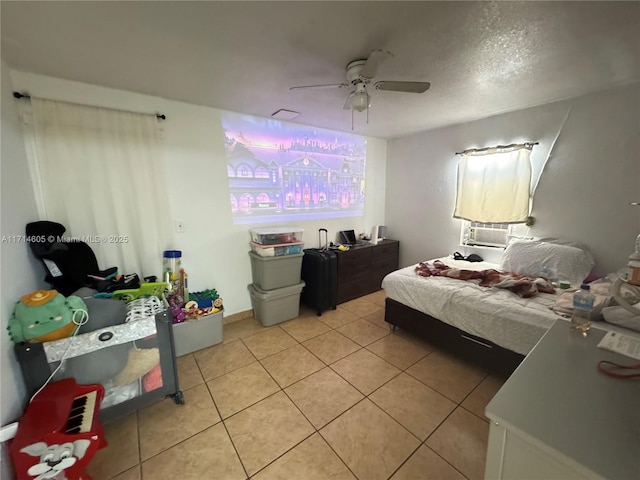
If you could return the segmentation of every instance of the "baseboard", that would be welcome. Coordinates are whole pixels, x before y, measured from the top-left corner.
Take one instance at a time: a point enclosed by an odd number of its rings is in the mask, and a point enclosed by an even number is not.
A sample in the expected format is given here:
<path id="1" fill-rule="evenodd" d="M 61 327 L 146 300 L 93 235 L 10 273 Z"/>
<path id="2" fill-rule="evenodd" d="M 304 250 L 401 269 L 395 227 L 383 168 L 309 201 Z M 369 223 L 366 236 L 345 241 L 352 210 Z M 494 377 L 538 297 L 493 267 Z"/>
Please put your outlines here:
<path id="1" fill-rule="evenodd" d="M 253 310 L 251 309 L 252 310 L 248 310 L 240 312 L 227 316 L 225 315 L 223 319 L 223 325 L 225 325 L 243 320 L 253 317 Z"/>

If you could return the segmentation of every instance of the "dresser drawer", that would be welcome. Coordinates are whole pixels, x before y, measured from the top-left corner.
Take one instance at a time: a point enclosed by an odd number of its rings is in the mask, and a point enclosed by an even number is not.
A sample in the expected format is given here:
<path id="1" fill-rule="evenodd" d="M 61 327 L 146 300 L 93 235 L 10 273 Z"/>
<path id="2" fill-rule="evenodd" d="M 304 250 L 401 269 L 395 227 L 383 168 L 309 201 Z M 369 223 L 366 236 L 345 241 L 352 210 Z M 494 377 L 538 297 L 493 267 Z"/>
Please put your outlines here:
<path id="1" fill-rule="evenodd" d="M 360 249 L 355 249 L 344 252 L 340 252 L 338 255 L 338 276 L 344 278 L 347 276 L 352 276 L 367 272 L 369 270 L 371 263 L 371 248 L 362 248 Z"/>
<path id="2" fill-rule="evenodd" d="M 379 290 L 384 276 L 398 268 L 399 242 L 394 240 L 385 240 L 376 245 L 357 247 L 345 252 L 337 252 L 338 276 L 337 304 L 339 304 L 368 294 Z"/>
<path id="3" fill-rule="evenodd" d="M 398 258 L 390 259 L 383 262 L 373 264 L 371 269 L 372 275 L 380 276 L 384 277 L 389 273 L 398 269 Z"/>
<path id="4" fill-rule="evenodd" d="M 337 293 L 337 303 L 343 303 L 370 293 L 370 276 L 367 271 L 366 273 L 357 275 L 341 282 L 339 282 L 339 287 Z"/>
<path id="5" fill-rule="evenodd" d="M 373 248 L 372 257 L 374 262 L 380 261 L 385 259 L 396 258 L 398 257 L 399 249 L 399 242 L 393 242 L 391 243 L 378 245 Z"/>

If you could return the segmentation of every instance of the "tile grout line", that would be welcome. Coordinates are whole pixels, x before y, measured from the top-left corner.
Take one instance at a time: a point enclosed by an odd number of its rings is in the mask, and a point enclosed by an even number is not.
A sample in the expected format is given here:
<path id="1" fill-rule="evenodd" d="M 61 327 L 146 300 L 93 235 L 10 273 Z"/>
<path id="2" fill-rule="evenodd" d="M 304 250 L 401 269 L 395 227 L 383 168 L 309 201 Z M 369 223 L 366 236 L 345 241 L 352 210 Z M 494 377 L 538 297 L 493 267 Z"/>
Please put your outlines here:
<path id="1" fill-rule="evenodd" d="M 141 450 L 139 428 L 139 422 L 137 423 L 138 431 L 139 452 L 138 452 L 140 461 L 139 464 L 141 476 L 142 479 L 142 464 L 163 453 L 206 431 L 221 423 L 222 423 L 242 466 L 247 479 L 248 475 L 231 437 L 227 429 L 213 396 L 207 383 L 194 356 L 194 361 L 203 379 L 203 383 L 196 385 L 184 390 L 184 392 L 188 391 L 203 385 L 205 386 L 210 397 L 213 405 L 220 419 L 219 421 L 185 438 L 177 443 L 166 448 L 155 454 L 143 461 L 141 458 Z M 170 400 L 169 398 L 166 398 L 161 401 Z M 150 408 L 153 405 L 149 405 Z"/>
<path id="2" fill-rule="evenodd" d="M 429 385 L 415 376 L 413 375 L 409 372 L 405 370 L 405 373 L 421 383 L 426 386 L 443 396 L 454 403 L 459 407 L 460 403 L 464 400 L 462 400 L 459 402 L 456 400 L 450 397 L 444 393 L 439 391 L 433 386 Z M 427 357 L 423 357 L 423 359 L 425 358 Z"/>
<path id="3" fill-rule="evenodd" d="M 225 421 L 227 419 L 222 419 L 221 422 L 229 439 L 239 461 L 242 467 L 245 474 L 245 478 L 249 479 L 249 475 L 247 470 L 236 446 L 232 436 L 231 435 L 229 431 Z"/>
<path id="4" fill-rule="evenodd" d="M 138 412 L 137 410 L 132 413 L 136 418 L 136 428 L 138 444 L 138 463 L 114 474 L 109 476 L 107 480 L 111 480 L 120 475 L 136 467 L 139 467 L 141 476 L 142 474 L 142 464 L 140 450 L 141 449 L 140 442 L 139 427 L 138 416 Z M 118 419 L 115 419 L 107 423 L 113 423 L 114 421 L 118 421 Z M 127 415 L 121 418 L 126 418 Z M 109 446 L 107 443 L 107 448 Z M 105 438 L 106 440 L 106 433 Z"/>
<path id="5" fill-rule="evenodd" d="M 423 445 L 440 458 L 455 470 L 466 479 L 470 478 L 468 477 L 454 465 L 432 448 L 428 445 L 426 444 L 426 440 L 421 444 Z"/>
<path id="6" fill-rule="evenodd" d="M 359 478 L 351 468 L 339 454 L 335 450 L 328 440 L 323 436 L 319 429 L 317 432 L 322 440 L 331 450 L 347 469 L 353 475 L 355 479 Z M 333 422 L 333 420 L 322 427 L 323 429 L 328 425 Z M 355 404 L 363 401 L 361 400 Z M 335 417 L 337 418 L 343 414 Z M 346 413 L 346 411 L 342 413 Z"/>
<path id="7" fill-rule="evenodd" d="M 319 432 L 315 427 L 299 408 L 293 400 L 289 396 L 269 371 L 262 364 L 260 360 L 258 361 L 262 367 L 272 379 L 278 387 L 280 391 L 277 391 L 253 404 L 254 405 L 281 392 L 285 395 L 285 396 L 294 406 L 311 426 L 314 431 L 299 442 L 295 444 L 280 455 L 275 458 L 270 462 L 255 472 L 251 477 L 256 475 L 290 451 L 312 436 L 314 434 Z M 250 478 L 247 471 L 247 478 Z M 240 411 L 245 411 L 248 407 Z M 302 345 L 298 341 L 298 345 Z M 230 432 L 229 434 L 230 438 L 231 438 Z M 236 414 L 241 412 L 236 412 Z M 244 469 L 244 463 L 243 466 Z M 292 348 L 294 347 L 289 347 Z M 225 426 L 226 428 L 226 423 Z M 235 444 L 234 447 L 235 449 Z M 239 457 L 239 452 L 238 455 Z"/>
<path id="8" fill-rule="evenodd" d="M 248 473 L 240 457 L 234 442 L 227 428 L 226 421 L 229 418 L 274 395 L 280 391 L 282 391 L 289 400 L 293 403 L 296 408 L 309 423 L 315 431 L 309 435 L 268 464 L 269 465 L 306 440 L 315 433 L 319 433 L 325 443 L 328 443 L 320 433 L 320 429 L 316 428 L 309 420 L 304 413 L 300 410 L 295 402 L 290 398 L 285 389 L 305 379 L 323 369 L 328 367 L 354 389 L 359 392 L 359 390 L 350 382 L 330 367 L 330 364 L 326 363 L 300 341 L 283 328 L 281 328 L 286 334 L 294 339 L 297 345 L 301 345 L 304 349 L 310 353 L 322 363 L 323 367 L 319 370 L 315 371 L 291 384 L 286 387 L 281 387 L 256 356 L 243 340 L 258 334 L 256 333 L 235 339 L 231 343 L 239 340 L 242 344 L 249 352 L 256 362 L 258 362 L 273 380 L 279 390 L 237 412 L 225 419 L 224 420 L 216 403 L 208 383 L 222 376 L 235 371 L 248 365 L 245 365 L 231 370 L 211 379 L 206 379 L 200 364 L 197 360 L 193 352 L 188 355 L 192 355 L 193 361 L 200 375 L 201 383 L 192 386 L 185 390 L 186 391 L 190 390 L 204 384 L 207 389 L 212 402 L 220 419 L 219 421 L 202 430 L 159 452 L 146 459 L 145 461 L 149 460 L 164 452 L 171 449 L 192 438 L 208 430 L 221 422 L 222 423 L 235 451 L 238 458 L 245 472 L 245 474 L 248 478 Z M 378 409 L 379 407 L 368 397 L 377 390 L 395 378 L 405 370 L 397 367 L 381 357 L 367 349 L 368 353 L 373 353 L 375 356 L 388 363 L 399 370 L 401 371 L 368 395 L 363 394 L 363 398 L 326 424 L 321 427 L 322 429 L 350 410 L 367 397 Z M 138 468 L 141 476 L 142 474 L 141 439 L 140 438 L 140 425 L 138 417 L 138 413 L 136 410 L 136 423 L 138 450 L 138 460 L 137 464 L 130 467 L 121 472 L 117 473 L 116 476 L 129 470 L 134 468 Z M 332 331 L 336 331 L 340 335 L 351 341 L 354 341 L 337 330 L 339 329 L 330 326 L 322 322 L 329 330 L 318 335 L 313 336 L 306 339 L 303 341 L 307 341 Z M 342 359 L 359 351 L 389 335 L 389 334 L 375 340 L 364 346 L 355 343 L 359 348 L 355 352 L 351 352 L 343 357 L 336 360 L 332 363 L 335 363 Z M 367 321 L 365 317 L 358 317 L 351 321 L 337 328 L 340 328 L 360 319 Z M 341 457 L 332 448 L 330 444 L 329 446 L 333 452 L 334 451 L 342 463 L 346 466 L 349 471 L 351 470 L 344 462 Z M 380 409 L 394 421 L 399 424 L 396 420 L 392 417 L 383 409 Z M 412 365 L 420 361 L 418 358 Z M 376 326 L 374 322 L 369 322 Z M 413 436 L 414 436 L 411 432 L 407 432 Z M 425 356 L 429 354 L 429 351 Z M 270 355 L 264 358 L 268 358 Z"/>
<path id="9" fill-rule="evenodd" d="M 423 446 L 422 441 L 411 454 L 393 471 L 389 477 L 387 477 L 387 480 L 390 480 L 416 453 L 422 446 Z"/>
<path id="10" fill-rule="evenodd" d="M 372 345 L 385 338 L 386 338 L 386 336 L 364 347 L 362 348 L 364 348 L 381 359 L 384 360 L 399 369 L 403 372 L 417 363 L 428 356 L 431 352 L 427 352 L 421 357 L 417 360 L 412 363 L 407 367 L 403 368 L 391 363 L 391 362 L 378 354 L 376 352 L 369 350 L 368 346 Z"/>
<path id="11" fill-rule="evenodd" d="M 327 367 L 328 367 L 332 364 L 337 362 L 359 351 L 363 348 L 356 344 L 358 347 L 358 349 L 350 352 L 343 356 L 338 358 L 333 361 L 329 363 L 321 358 L 307 346 L 305 345 L 301 345 L 304 347 Z"/>
<path id="12" fill-rule="evenodd" d="M 255 475 L 261 471 L 265 468 L 273 463 L 316 433 L 320 435 L 323 440 L 330 448 L 347 468 L 352 474 L 354 472 L 345 464 L 343 460 L 321 434 L 320 429 L 316 428 L 309 420 L 287 393 L 285 389 L 305 379 L 321 370 L 325 368 L 329 368 L 341 378 L 357 391 L 363 394 L 363 398 L 326 424 L 321 427 L 321 430 L 332 423 L 352 409 L 366 398 L 367 399 L 372 402 L 375 406 L 381 410 L 393 421 L 399 425 L 412 436 L 415 437 L 415 435 L 407 429 L 394 418 L 383 409 L 376 404 L 370 397 L 374 393 L 388 383 L 399 376 L 401 373 L 406 372 L 407 369 L 419 362 L 431 354 L 434 350 L 428 352 L 423 356 L 404 369 L 397 367 L 375 353 L 371 351 L 366 347 L 386 337 L 388 334 L 380 338 L 375 340 L 364 346 L 360 345 L 356 342 L 359 348 L 354 352 L 352 352 L 336 360 L 331 364 L 327 363 L 320 358 L 313 352 L 308 348 L 301 342 L 283 328 L 281 328 L 286 334 L 290 336 L 295 340 L 297 345 L 301 345 L 304 349 L 310 353 L 322 363 L 323 367 L 319 370 L 315 371 L 291 384 L 285 387 L 281 387 L 280 385 L 271 374 L 264 366 L 261 361 L 265 359 L 280 352 L 277 352 L 261 359 L 257 359 L 249 347 L 242 341 L 244 338 L 248 338 L 256 334 L 249 335 L 245 337 L 240 337 L 236 340 L 240 340 L 242 343 L 249 351 L 255 359 L 262 367 L 272 379 L 275 383 L 279 390 L 275 392 L 245 408 L 237 412 L 230 416 L 226 419 L 222 419 L 210 389 L 209 391 L 210 395 L 215 406 L 217 410 L 221 420 L 236 452 L 242 464 L 244 469 L 244 465 L 241 460 L 239 454 L 236 449 L 230 434 L 226 427 L 226 420 L 245 410 L 258 403 L 274 395 L 280 391 L 282 391 L 285 395 L 308 422 L 315 431 L 309 435 L 302 440 L 274 459 L 269 463 L 253 474 Z M 331 367 L 332 364 L 337 362 L 363 349 L 364 348 L 370 353 L 374 354 L 375 356 L 388 363 L 399 370 L 398 374 L 395 375 L 391 378 L 378 387 L 373 391 L 367 395 L 365 395 L 357 388 L 350 382 Z M 468 394 L 464 398 L 461 402 L 453 402 L 456 404 L 456 408 L 448 415 L 445 418 L 433 431 L 425 440 L 424 442 L 417 438 L 420 443 L 416 449 L 408 456 L 392 474 L 391 476 L 393 476 L 415 453 L 423 444 L 428 447 L 426 444 L 427 440 L 458 407 L 462 407 L 466 411 L 467 411 L 461 404 L 479 385 L 485 379 L 487 375 L 486 374 L 477 386 Z M 336 328 L 330 326 L 323 322 L 321 322 L 329 328 L 329 331 L 314 336 L 304 340 L 305 342 L 312 339 L 328 333 L 332 330 L 343 336 L 351 341 L 354 341 L 346 336 Z M 196 360 L 196 365 L 200 371 L 203 381 L 207 386 L 208 390 L 209 388 L 207 382 L 219 377 L 209 380 L 205 380 L 199 365 Z M 442 393 L 409 374 L 407 373 L 409 375 L 420 382 L 441 395 Z M 238 369 L 235 369 L 224 373 L 223 375 L 233 372 Z M 281 350 L 281 352 L 291 348 L 296 345 L 293 345 L 294 346 Z M 364 317 L 360 317 L 353 320 L 354 322 L 360 318 L 364 319 Z M 245 473 L 248 478 L 248 473 L 245 468 Z M 349 322 L 345 324 L 346 325 L 353 322 Z M 344 325 L 341 325 L 339 328 L 343 327 Z M 391 331 L 390 334 L 394 334 Z M 443 395 L 447 399 L 446 395 Z M 468 412 L 472 414 L 474 412 Z M 457 468 L 456 471 L 460 471 Z M 438 456 L 442 458 L 439 454 Z M 376 326 L 378 325 L 372 324 Z M 478 416 L 474 414 L 476 417 Z"/>
<path id="13" fill-rule="evenodd" d="M 252 475 L 247 477 L 248 479 L 255 477 L 259 473 L 284 456 L 292 450 L 297 447 L 312 436 L 318 433 L 315 429 L 312 433 L 305 437 L 299 442 L 294 445 L 281 454 L 259 469 Z"/>
<path id="14" fill-rule="evenodd" d="M 285 389 L 299 382 L 325 368 L 330 368 L 330 366 L 323 361 L 296 339 L 295 339 L 298 345 L 302 346 L 306 351 L 308 351 L 325 366 L 321 369 L 316 371 L 283 388 L 272 375 L 264 365 L 263 366 L 261 360 L 257 360 L 263 368 L 276 384 L 280 390 L 299 412 L 311 426 L 314 431 L 309 435 L 278 456 L 266 465 L 253 474 L 255 475 L 279 459 L 293 449 L 309 438 L 313 435 L 317 433 L 322 439 L 336 455 L 337 457 L 356 478 L 358 478 L 348 465 L 344 461 L 337 453 L 325 438 L 324 438 L 320 432 L 320 429 L 316 428 L 314 424 L 310 420 L 298 406 L 292 398 L 288 394 Z M 346 410 L 326 424 L 320 428 L 324 428 L 338 418 L 348 411 L 367 397 L 367 396 L 363 394 L 363 398 Z M 257 402 L 252 405 L 254 405 L 278 393 L 279 392 L 274 392 L 274 393 Z M 344 380 L 351 386 L 359 392 L 359 390 L 345 379 Z M 343 378 L 332 369 L 331 369 L 333 371 L 341 378 Z M 247 407 L 241 411 L 243 411 L 250 407 Z M 293 348 L 295 345 L 291 347 L 288 348 Z M 361 347 L 358 351 L 364 347 Z M 236 412 L 236 414 L 241 412 Z M 226 419 L 222 421 L 224 422 Z"/>
<path id="15" fill-rule="evenodd" d="M 235 368 L 231 370 L 225 372 L 212 378 L 207 379 L 202 371 L 199 364 L 194 354 L 194 359 L 202 377 L 205 383 L 206 383 L 215 379 L 244 367 L 248 365 L 252 362 Z M 226 344 L 222 343 L 208 348 L 214 348 L 220 346 L 229 345 L 237 341 L 241 343 L 248 351 L 250 355 L 254 358 L 254 361 L 258 361 L 252 351 L 239 339 L 233 341 Z"/>
<path id="16" fill-rule="evenodd" d="M 427 446 L 426 442 L 435 432 L 453 413 L 458 407 L 462 408 L 466 411 L 469 411 L 462 406 L 462 402 L 477 388 L 487 376 L 486 374 L 480 382 L 459 402 L 453 401 L 453 403 L 457 406 L 447 415 L 444 418 L 423 441 L 417 437 L 403 425 L 399 422 L 393 417 L 385 410 L 375 403 L 370 397 L 374 393 L 388 383 L 399 376 L 403 372 L 407 374 L 424 385 L 428 388 L 441 395 L 442 395 L 449 400 L 452 401 L 452 400 L 445 395 L 406 372 L 406 370 L 410 368 L 417 363 L 431 354 L 434 350 L 428 352 L 422 357 L 414 362 L 410 365 L 404 369 L 401 369 L 387 361 L 387 360 L 383 358 L 378 356 L 375 352 L 372 352 L 365 347 L 367 346 L 362 346 L 356 343 L 360 348 L 354 352 L 352 352 L 344 357 L 337 360 L 331 364 L 328 364 L 318 357 L 305 346 L 301 342 L 294 338 L 299 346 L 300 345 L 308 351 L 326 366 L 322 368 L 329 368 L 352 387 L 357 391 L 364 395 L 363 398 L 326 424 L 321 427 L 321 429 L 316 428 L 311 422 L 307 416 L 302 412 L 296 403 L 289 396 L 285 390 L 287 388 L 301 381 L 318 372 L 319 370 L 312 373 L 283 388 L 268 371 L 262 364 L 261 360 L 258 361 L 271 377 L 280 389 L 294 405 L 296 408 L 311 425 L 314 429 L 314 433 L 318 433 L 334 452 L 342 462 L 344 465 L 344 461 L 322 435 L 323 434 L 319 431 L 332 423 L 352 409 L 366 398 L 371 402 L 393 421 L 413 437 L 415 438 L 420 442 L 418 446 L 394 471 L 391 476 L 393 476 L 415 453 L 422 445 L 424 445 L 445 461 L 449 465 L 464 476 L 459 470 L 440 455 L 432 449 Z M 338 372 L 331 367 L 332 364 L 337 362 L 363 349 L 364 349 L 373 354 L 377 357 L 393 366 L 401 371 L 385 382 L 374 390 L 370 394 L 366 395 L 362 392 L 354 385 L 345 378 Z M 260 471 L 270 465 L 277 460 L 314 434 L 311 434 L 301 441 L 273 460 L 263 468 L 258 471 Z M 346 463 L 345 465 L 351 472 L 355 474 L 349 467 Z M 379 339 L 372 342 L 368 345 L 370 345 L 381 339 Z M 266 399 L 278 392 L 275 393 L 264 398 Z M 304 341 L 306 341 L 316 337 L 312 337 Z M 340 332 L 336 332 L 339 334 L 345 336 Z M 271 355 L 275 355 L 280 352 L 275 353 Z M 250 407 L 246 407 L 242 411 L 244 410 Z M 337 328 L 332 330 L 337 331 Z M 472 414 L 474 412 L 468 412 Z M 352 341 L 352 339 L 348 339 Z M 284 349 L 283 351 L 288 349 Z M 259 400 L 261 401 L 265 399 Z M 478 416 L 474 414 L 476 417 Z"/>
<path id="17" fill-rule="evenodd" d="M 357 391 L 362 394 L 358 389 L 331 368 L 330 365 L 325 362 L 316 355 L 304 345 L 283 328 L 280 328 L 290 336 L 296 341 L 296 345 L 291 346 L 273 354 L 263 358 L 264 359 L 256 359 L 262 367 L 272 379 L 278 387 L 280 389 L 272 394 L 237 412 L 222 421 L 226 430 L 226 425 L 225 421 L 229 418 L 274 395 L 279 392 L 283 393 L 311 426 L 313 429 L 313 433 L 303 439 L 274 459 L 266 465 L 253 474 L 255 475 L 276 461 L 316 433 L 319 434 L 322 439 L 336 455 L 337 457 L 350 472 L 357 478 L 355 474 L 344 461 L 324 438 L 320 432 L 320 429 L 316 428 L 315 426 L 288 394 L 285 389 L 307 378 L 321 370 L 325 368 L 329 368 L 341 378 L 349 385 Z M 315 371 L 291 384 L 286 386 L 287 387 L 282 387 L 264 365 L 263 366 L 262 360 L 266 359 L 283 351 L 293 348 L 298 345 L 299 345 L 321 362 L 324 366 L 319 370 Z M 357 402 L 344 412 L 339 415 L 326 424 L 321 427 L 322 429 L 348 411 L 367 397 L 367 396 L 363 394 L 363 398 Z M 323 332 L 323 333 L 310 338 L 304 341 L 310 340 L 324 334 L 329 333 L 330 332 Z M 325 324 L 330 330 L 337 331 L 337 329 Z M 246 348 L 253 354 L 250 348 L 243 342 Z M 351 353 L 340 359 L 336 360 L 336 362 L 346 357 L 356 352 Z M 364 348 L 356 343 L 360 348 L 355 352 L 359 351 Z M 230 434 L 227 429 L 228 436 L 231 438 Z M 339 334 L 345 336 L 340 332 L 336 332 Z M 241 336 L 239 339 L 240 340 L 244 339 Z M 239 458 L 240 458 L 239 454 L 236 449 Z M 244 464 L 241 462 L 244 469 Z M 248 474 L 245 467 L 245 472 Z M 352 338 L 348 340 L 353 341 Z M 231 440 L 233 444 L 233 440 L 231 439 Z M 356 321 L 357 319 L 353 320 Z M 235 443 L 234 448 L 235 450 Z"/>

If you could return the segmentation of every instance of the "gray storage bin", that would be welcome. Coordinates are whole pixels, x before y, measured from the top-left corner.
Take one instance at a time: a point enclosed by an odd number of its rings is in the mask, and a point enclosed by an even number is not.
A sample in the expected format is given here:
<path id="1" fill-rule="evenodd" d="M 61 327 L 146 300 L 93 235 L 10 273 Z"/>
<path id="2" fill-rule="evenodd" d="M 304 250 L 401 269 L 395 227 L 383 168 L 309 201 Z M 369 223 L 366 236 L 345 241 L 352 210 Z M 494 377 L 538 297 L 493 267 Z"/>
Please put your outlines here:
<path id="1" fill-rule="evenodd" d="M 266 291 L 297 285 L 301 280 L 301 270 L 303 253 L 276 257 L 263 257 L 253 252 L 248 252 L 251 259 L 252 275 L 254 284 L 259 288 Z"/>
<path id="2" fill-rule="evenodd" d="M 202 317 L 197 320 L 181 322 L 173 324 L 173 330 L 176 356 L 184 355 L 222 342 L 223 338 L 223 311 Z"/>
<path id="3" fill-rule="evenodd" d="M 263 290 L 254 284 L 248 286 L 251 298 L 255 318 L 265 326 L 269 326 L 295 318 L 299 315 L 300 295 L 305 283 L 301 281 L 299 284 L 268 291 Z"/>

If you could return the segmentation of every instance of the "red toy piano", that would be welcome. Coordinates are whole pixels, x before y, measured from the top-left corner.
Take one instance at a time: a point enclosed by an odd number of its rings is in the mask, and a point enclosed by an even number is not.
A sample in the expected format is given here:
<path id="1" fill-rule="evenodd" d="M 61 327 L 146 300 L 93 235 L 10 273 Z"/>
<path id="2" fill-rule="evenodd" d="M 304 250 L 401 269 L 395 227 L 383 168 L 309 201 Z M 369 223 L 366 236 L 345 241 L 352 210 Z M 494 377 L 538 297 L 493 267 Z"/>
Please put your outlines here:
<path id="1" fill-rule="evenodd" d="M 18 480 L 92 480 L 85 472 L 87 465 L 98 449 L 107 445 L 102 426 L 99 421 L 99 408 L 105 392 L 101 385 L 79 385 L 70 378 L 49 384 L 33 399 L 19 423 L 17 433 L 10 446 L 10 453 Z"/>

